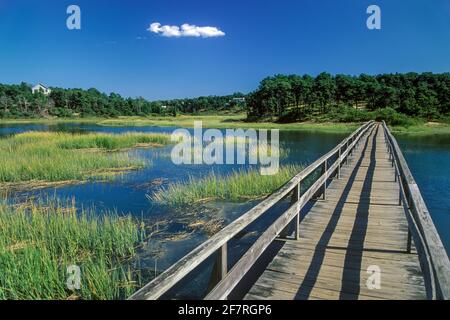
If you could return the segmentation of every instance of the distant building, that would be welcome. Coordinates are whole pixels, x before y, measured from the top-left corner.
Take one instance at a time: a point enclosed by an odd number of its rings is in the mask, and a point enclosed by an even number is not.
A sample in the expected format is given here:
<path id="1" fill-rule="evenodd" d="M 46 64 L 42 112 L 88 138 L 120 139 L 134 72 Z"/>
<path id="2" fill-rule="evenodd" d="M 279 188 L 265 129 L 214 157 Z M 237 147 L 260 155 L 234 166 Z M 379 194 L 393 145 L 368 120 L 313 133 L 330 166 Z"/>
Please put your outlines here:
<path id="1" fill-rule="evenodd" d="M 36 92 L 40 92 L 44 94 L 45 95 L 49 95 L 51 92 L 51 90 L 47 87 L 43 85 L 40 83 L 39 83 L 33 87 L 32 88 L 32 93 L 35 94 Z"/>
<path id="2" fill-rule="evenodd" d="M 238 98 L 233 98 L 232 101 L 236 103 L 245 103 L 246 100 L 245 97 L 240 97 Z"/>

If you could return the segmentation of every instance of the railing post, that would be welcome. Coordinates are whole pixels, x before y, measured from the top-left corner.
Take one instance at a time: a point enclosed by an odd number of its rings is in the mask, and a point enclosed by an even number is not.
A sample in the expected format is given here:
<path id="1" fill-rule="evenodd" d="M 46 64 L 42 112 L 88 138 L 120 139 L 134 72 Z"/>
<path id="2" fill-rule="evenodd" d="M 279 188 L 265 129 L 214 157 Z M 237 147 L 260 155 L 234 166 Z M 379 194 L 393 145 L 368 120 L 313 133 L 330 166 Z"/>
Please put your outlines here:
<path id="1" fill-rule="evenodd" d="M 323 186 L 323 200 L 326 200 L 326 194 L 327 180 L 328 176 L 327 178 L 327 160 L 325 160 L 324 163 L 324 170 L 325 180 Z"/>
<path id="2" fill-rule="evenodd" d="M 228 262 L 227 255 L 227 243 L 226 243 L 217 251 L 217 255 L 216 259 L 209 281 L 208 288 L 208 292 L 214 288 L 222 279 L 224 279 L 228 272 L 227 267 Z"/>
<path id="3" fill-rule="evenodd" d="M 410 254 L 412 250 L 412 234 L 409 227 L 408 227 L 407 244 L 407 253 Z"/>
<path id="4" fill-rule="evenodd" d="M 298 190 L 293 190 L 296 191 L 297 197 L 296 205 L 298 206 L 296 218 L 295 235 L 295 239 L 298 240 L 300 239 L 300 234 L 299 230 L 300 222 L 300 213 L 301 209 L 299 204 L 299 200 L 301 196 L 301 179 L 296 188 Z"/>
<path id="5" fill-rule="evenodd" d="M 352 136 L 350 145 L 354 142 L 354 138 L 356 137 Z M 354 148 L 351 148 L 350 153 L 352 156 L 353 154 L 353 152 Z"/>
<path id="6" fill-rule="evenodd" d="M 406 250 L 409 255 L 411 253 L 412 241 L 412 234 L 410 228 L 411 227 L 408 227 L 407 244 L 407 250 Z M 408 194 L 407 197 L 407 206 L 409 211 L 411 210 L 412 206 L 412 199 L 410 194 Z"/>
<path id="7" fill-rule="evenodd" d="M 336 178 L 340 179 L 341 177 L 341 153 L 342 153 L 341 151 L 342 147 L 339 147 L 338 158 L 338 177 Z"/>
<path id="8" fill-rule="evenodd" d="M 221 248 L 219 253 L 218 260 L 220 268 L 220 279 L 222 280 L 226 275 L 228 271 L 227 268 L 228 259 L 227 254 L 227 243 L 225 243 Z"/>
<path id="9" fill-rule="evenodd" d="M 348 150 L 349 148 L 349 140 L 347 140 L 346 145 L 346 150 L 347 152 Z M 347 153 L 347 156 L 345 162 L 347 166 L 348 162 L 349 153 L 348 151 Z"/>

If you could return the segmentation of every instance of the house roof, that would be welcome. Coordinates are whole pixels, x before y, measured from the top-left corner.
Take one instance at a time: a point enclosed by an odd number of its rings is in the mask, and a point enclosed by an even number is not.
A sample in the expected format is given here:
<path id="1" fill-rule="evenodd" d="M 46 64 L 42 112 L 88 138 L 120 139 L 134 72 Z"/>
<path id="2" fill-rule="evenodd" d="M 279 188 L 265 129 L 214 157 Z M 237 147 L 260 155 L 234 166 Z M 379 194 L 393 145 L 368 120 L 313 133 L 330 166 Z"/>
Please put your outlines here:
<path id="1" fill-rule="evenodd" d="M 45 88 L 45 89 L 49 89 L 49 88 L 41 83 L 39 83 L 35 85 L 34 88 L 39 86 Z"/>

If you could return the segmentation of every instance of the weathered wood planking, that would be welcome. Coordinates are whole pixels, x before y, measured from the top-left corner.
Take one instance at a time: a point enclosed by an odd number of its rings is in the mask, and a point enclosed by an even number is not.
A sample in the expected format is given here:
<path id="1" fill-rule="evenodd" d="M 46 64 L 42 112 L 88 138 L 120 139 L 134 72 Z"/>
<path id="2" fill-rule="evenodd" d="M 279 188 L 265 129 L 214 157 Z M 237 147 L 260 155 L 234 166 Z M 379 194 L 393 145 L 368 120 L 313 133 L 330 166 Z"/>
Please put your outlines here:
<path id="1" fill-rule="evenodd" d="M 299 241 L 287 241 L 279 252 L 247 294 L 246 299 L 413 299 L 427 299 L 422 270 L 417 253 L 407 254 L 408 226 L 404 209 L 399 203 L 400 189 L 399 184 L 395 182 L 395 169 L 392 165 L 386 145 L 386 137 L 380 125 L 366 140 L 365 144 L 361 144 L 349 160 L 348 166 L 341 169 L 341 179 L 333 181 L 327 190 L 327 200 L 318 200 L 299 225 Z M 381 271 L 381 288 L 372 290 L 367 287 L 366 283 L 370 274 L 366 272 L 370 266 L 378 266 Z"/>

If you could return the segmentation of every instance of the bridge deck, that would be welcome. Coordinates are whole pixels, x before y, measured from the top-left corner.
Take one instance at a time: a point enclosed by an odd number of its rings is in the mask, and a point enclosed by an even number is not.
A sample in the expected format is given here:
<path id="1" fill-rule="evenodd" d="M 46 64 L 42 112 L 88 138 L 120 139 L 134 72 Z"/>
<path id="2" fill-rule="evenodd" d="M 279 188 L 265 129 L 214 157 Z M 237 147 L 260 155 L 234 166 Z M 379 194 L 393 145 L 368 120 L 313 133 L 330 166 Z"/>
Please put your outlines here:
<path id="1" fill-rule="evenodd" d="M 385 142 L 386 137 L 382 128 L 377 126 L 357 148 L 347 164 L 341 171 L 341 179 L 334 179 L 327 190 L 326 200 L 318 200 L 300 224 L 300 240 L 286 242 L 247 294 L 245 299 L 413 299 L 426 299 L 425 286 L 417 254 L 413 248 L 412 253 L 406 253 L 408 228 L 403 207 L 399 205 L 399 185 L 395 181 L 395 174 L 390 162 Z M 381 288 L 370 290 L 366 284 L 371 274 L 367 272 L 370 266 L 379 266 L 380 272 Z"/>

